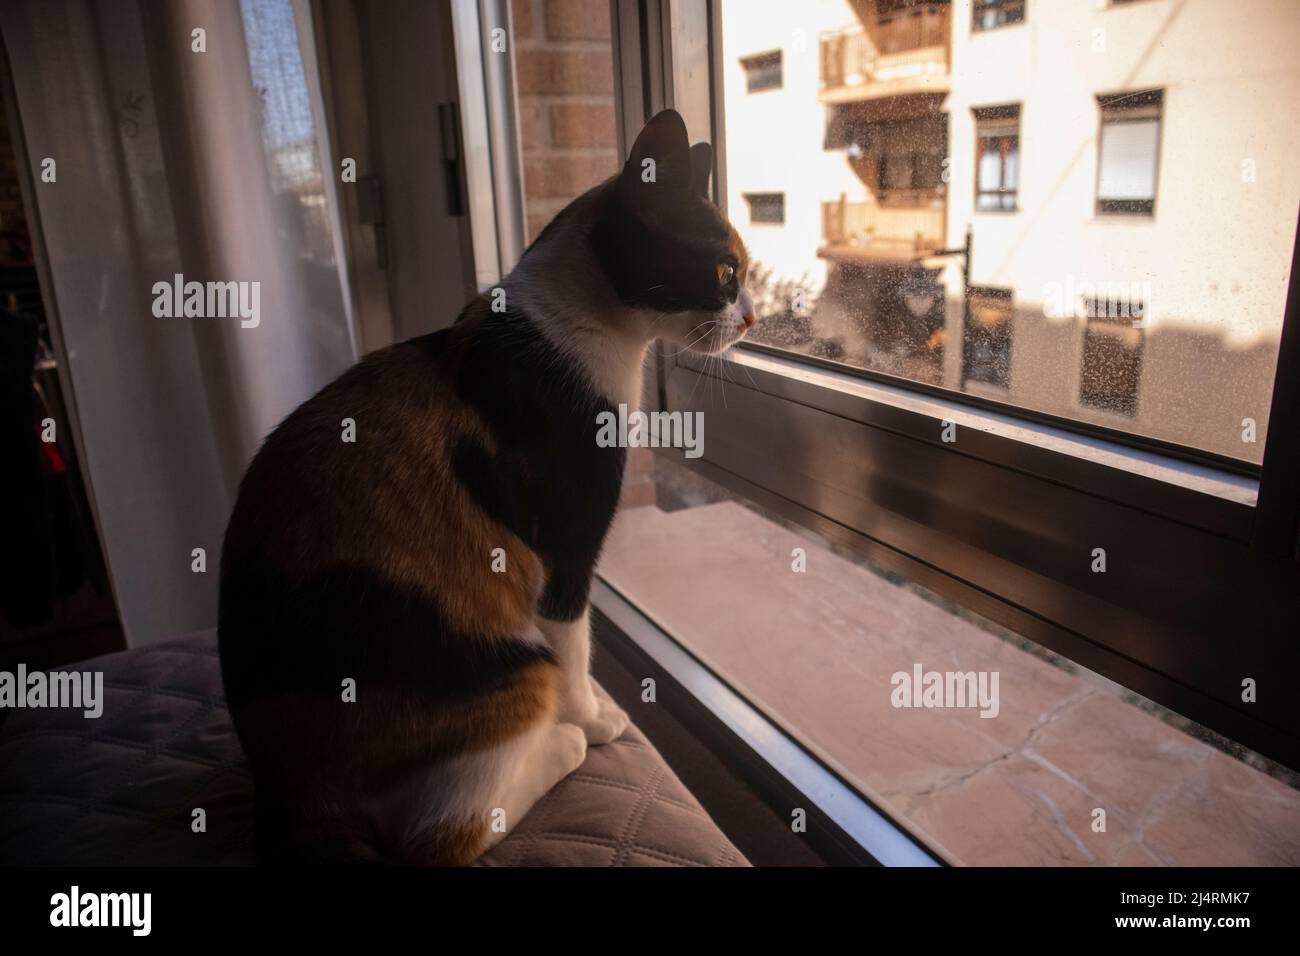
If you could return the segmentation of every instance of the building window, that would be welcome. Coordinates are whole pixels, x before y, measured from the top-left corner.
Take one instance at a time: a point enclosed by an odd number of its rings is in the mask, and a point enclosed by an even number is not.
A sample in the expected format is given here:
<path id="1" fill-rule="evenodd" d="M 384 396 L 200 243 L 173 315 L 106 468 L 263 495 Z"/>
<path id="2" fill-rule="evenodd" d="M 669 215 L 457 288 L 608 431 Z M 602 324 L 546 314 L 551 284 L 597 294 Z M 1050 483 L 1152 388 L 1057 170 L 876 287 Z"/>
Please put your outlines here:
<path id="1" fill-rule="evenodd" d="M 1018 203 L 1019 145 L 1020 106 L 1015 105 L 979 109 L 975 109 L 976 131 L 976 188 L 975 207 L 977 211 L 1015 211 Z"/>
<path id="2" fill-rule="evenodd" d="M 1004 26 L 1023 22 L 1025 18 L 1025 0 L 974 0 L 972 29 L 977 32 L 995 29 Z"/>
<path id="3" fill-rule="evenodd" d="M 1099 138 L 1096 212 L 1100 215 L 1153 215 L 1156 192 L 1163 97 L 1162 89 L 1098 97 L 1101 123 Z"/>
<path id="4" fill-rule="evenodd" d="M 1116 308 L 1115 303 L 1088 302 L 1081 375 L 1080 401 L 1083 405 L 1131 417 L 1136 416 L 1143 349 L 1142 319 L 1131 317 L 1144 315 L 1144 304 L 1136 302 L 1127 302 Z"/>
<path id="5" fill-rule="evenodd" d="M 746 76 L 746 91 L 751 93 L 780 88 L 783 83 L 783 64 L 782 51 L 778 50 L 740 59 Z"/>
<path id="6" fill-rule="evenodd" d="M 941 183 L 942 169 L 941 158 L 936 158 L 937 149 L 915 148 L 913 144 L 895 141 L 887 144 L 877 159 L 877 182 L 882 193 L 903 193 L 922 190 L 935 190 Z"/>
<path id="7" fill-rule="evenodd" d="M 903 204 L 928 203 L 943 192 L 943 161 L 947 153 L 947 118 L 943 114 L 867 124 L 857 131 L 858 137 L 850 147 L 852 155 L 864 157 L 863 164 L 874 163 L 874 181 L 871 185 L 881 203 Z"/>
<path id="8" fill-rule="evenodd" d="M 970 321 L 964 331 L 963 346 L 962 386 L 969 382 L 978 382 L 1002 388 L 1009 388 L 1013 322 L 1012 293 L 1010 289 L 988 288 L 971 288 L 970 293 Z"/>
<path id="9" fill-rule="evenodd" d="M 743 195 L 749 207 L 750 223 L 755 224 L 763 223 L 774 224 L 783 224 L 785 220 L 785 194 L 780 192 L 769 193 L 744 193 Z"/>

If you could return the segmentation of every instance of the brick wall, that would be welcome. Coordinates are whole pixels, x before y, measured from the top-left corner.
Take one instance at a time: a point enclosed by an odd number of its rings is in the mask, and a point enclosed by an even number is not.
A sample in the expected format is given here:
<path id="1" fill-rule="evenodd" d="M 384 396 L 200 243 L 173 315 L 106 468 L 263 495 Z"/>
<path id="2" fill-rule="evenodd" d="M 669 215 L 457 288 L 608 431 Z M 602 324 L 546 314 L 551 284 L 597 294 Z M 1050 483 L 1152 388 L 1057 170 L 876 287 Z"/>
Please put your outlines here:
<path id="1" fill-rule="evenodd" d="M 512 0 L 515 62 L 528 237 L 530 242 L 559 210 L 584 191 L 616 172 L 621 164 L 617 144 L 609 0 Z M 624 508 L 655 504 L 656 497 L 652 473 L 652 450 L 631 448 L 621 503 Z"/>
<path id="2" fill-rule="evenodd" d="M 608 0 L 512 0 L 517 88 L 528 234 L 530 240 L 572 199 L 619 169 L 614 106 L 613 62 Z"/>

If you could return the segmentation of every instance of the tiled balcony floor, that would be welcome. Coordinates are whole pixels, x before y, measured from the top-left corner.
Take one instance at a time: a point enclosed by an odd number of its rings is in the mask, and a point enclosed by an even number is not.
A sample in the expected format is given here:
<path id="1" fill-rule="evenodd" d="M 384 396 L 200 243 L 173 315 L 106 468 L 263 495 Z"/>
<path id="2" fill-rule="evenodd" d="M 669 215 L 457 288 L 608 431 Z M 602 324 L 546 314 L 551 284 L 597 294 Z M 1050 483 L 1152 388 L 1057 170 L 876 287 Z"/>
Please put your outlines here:
<path id="1" fill-rule="evenodd" d="M 667 513 L 652 505 L 622 510 L 607 543 L 600 570 L 610 583 L 653 615 L 667 630 L 950 861 L 978 865 L 1300 865 L 1300 792 L 1137 708 L 1097 678 L 1067 672 L 736 503 L 721 502 Z M 975 709 L 894 709 L 890 677 L 919 663 L 926 671 L 999 671 L 1000 713 L 983 719 Z M 793 572 L 791 554 L 796 546 L 807 549 L 807 572 Z M 1106 832 L 1093 832 L 1094 808 L 1106 809 Z"/>

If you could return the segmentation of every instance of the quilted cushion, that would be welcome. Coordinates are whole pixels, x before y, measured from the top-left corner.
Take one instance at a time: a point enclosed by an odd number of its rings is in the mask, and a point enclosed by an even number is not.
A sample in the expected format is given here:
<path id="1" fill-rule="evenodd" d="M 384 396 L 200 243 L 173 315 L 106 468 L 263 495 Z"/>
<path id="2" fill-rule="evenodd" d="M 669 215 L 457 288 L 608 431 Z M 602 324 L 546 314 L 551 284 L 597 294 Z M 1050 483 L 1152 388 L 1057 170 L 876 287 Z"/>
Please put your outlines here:
<path id="1" fill-rule="evenodd" d="M 0 714 L 0 865 L 183 865 L 252 864 L 252 782 L 223 699 L 214 632 L 210 631 L 77 664 L 74 669 L 104 671 L 104 716 L 88 721 L 79 710 L 14 710 Z M 633 727 L 611 744 L 591 749 L 584 764 L 543 798 L 507 838 L 478 862 L 487 866 L 530 865 L 748 865 L 641 733 Z M 194 808 L 206 811 L 206 833 L 193 833 L 190 822 Z"/>
<path id="2" fill-rule="evenodd" d="M 490 866 L 542 865 L 585 866 L 740 866 L 749 864 L 720 831 L 639 730 L 633 726 L 612 743 L 590 749 L 583 765 L 542 798 L 523 821 L 503 842 L 482 857 L 477 865 Z"/>

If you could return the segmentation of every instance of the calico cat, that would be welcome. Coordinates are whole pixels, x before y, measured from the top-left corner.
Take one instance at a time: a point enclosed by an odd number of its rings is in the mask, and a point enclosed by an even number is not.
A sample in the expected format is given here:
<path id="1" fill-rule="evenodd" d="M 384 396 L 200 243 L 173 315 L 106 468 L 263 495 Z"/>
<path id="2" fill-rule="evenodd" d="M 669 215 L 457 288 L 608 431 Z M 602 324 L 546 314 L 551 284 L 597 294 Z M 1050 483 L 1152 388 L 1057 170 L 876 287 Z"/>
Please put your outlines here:
<path id="1" fill-rule="evenodd" d="M 665 110 L 646 124 L 622 172 L 573 201 L 537 237 L 496 295 L 479 296 L 446 329 L 372 353 L 293 412 L 272 432 L 248 468 L 227 530 L 221 564 L 219 642 L 226 696 L 256 782 L 258 853 L 264 862 L 345 862 L 468 863 L 503 836 L 494 821 L 513 827 L 540 796 L 583 762 L 587 748 L 622 734 L 628 717 L 594 692 L 589 678 L 589 595 L 594 566 L 619 500 L 626 450 L 596 444 L 597 416 L 622 404 L 639 407 L 642 362 L 654 337 L 711 353 L 737 342 L 755 319 L 745 285 L 747 258 L 741 239 L 706 197 L 712 157 L 708 144 L 690 146 L 681 116 Z M 354 422 L 354 441 L 343 441 L 345 418 Z"/>

